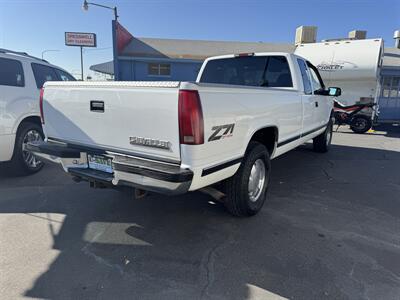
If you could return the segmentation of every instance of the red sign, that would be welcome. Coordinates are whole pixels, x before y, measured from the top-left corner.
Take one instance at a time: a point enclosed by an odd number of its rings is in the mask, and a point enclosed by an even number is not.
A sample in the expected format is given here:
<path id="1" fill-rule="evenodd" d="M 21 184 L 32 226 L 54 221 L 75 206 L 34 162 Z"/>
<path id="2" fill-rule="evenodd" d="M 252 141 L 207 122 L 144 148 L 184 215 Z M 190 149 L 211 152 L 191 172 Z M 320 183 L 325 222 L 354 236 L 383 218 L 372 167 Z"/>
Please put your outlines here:
<path id="1" fill-rule="evenodd" d="M 122 51 L 129 43 L 133 38 L 133 37 L 130 32 L 117 22 L 116 25 L 116 32 L 117 48 L 117 52 L 119 53 L 123 52 Z"/>

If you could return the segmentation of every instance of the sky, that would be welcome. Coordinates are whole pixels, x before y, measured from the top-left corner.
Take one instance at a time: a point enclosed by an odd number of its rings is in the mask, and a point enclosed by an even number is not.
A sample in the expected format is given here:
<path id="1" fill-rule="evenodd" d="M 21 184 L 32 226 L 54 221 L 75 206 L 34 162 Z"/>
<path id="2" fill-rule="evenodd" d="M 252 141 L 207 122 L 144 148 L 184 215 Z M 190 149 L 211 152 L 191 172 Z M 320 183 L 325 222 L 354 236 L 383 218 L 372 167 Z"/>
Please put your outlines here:
<path id="1" fill-rule="evenodd" d="M 121 24 L 137 37 L 146 37 L 261 42 L 294 43 L 295 28 L 302 25 L 313 25 L 318 27 L 317 40 L 346 37 L 349 31 L 356 29 L 367 30 L 367 38 L 384 38 L 386 47 L 394 47 L 393 34 L 395 30 L 400 30 L 400 0 L 279 0 L 144 0 L 92 0 L 91 2 L 112 6 L 117 6 Z M 80 77 L 80 52 L 78 47 L 69 47 L 64 45 L 64 31 L 93 32 L 97 34 L 97 48 L 87 48 L 84 52 L 85 76 L 94 74 L 87 69 L 91 65 L 112 60 L 111 21 L 113 17 L 113 11 L 96 7 L 89 7 L 88 12 L 82 9 L 83 0 L 0 0 L 0 47 L 25 52 L 40 58 L 43 50 L 59 50 L 44 53 L 44 59 L 67 70 L 77 77 Z"/>

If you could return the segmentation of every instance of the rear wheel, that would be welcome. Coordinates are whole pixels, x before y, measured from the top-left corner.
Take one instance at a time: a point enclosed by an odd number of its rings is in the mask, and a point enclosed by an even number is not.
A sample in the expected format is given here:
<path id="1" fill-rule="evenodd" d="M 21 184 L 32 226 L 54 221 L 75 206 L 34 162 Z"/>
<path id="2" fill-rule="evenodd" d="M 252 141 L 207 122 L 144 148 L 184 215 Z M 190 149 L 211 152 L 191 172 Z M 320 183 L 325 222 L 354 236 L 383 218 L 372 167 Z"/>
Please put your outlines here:
<path id="1" fill-rule="evenodd" d="M 363 133 L 367 132 L 372 126 L 372 121 L 370 117 L 363 115 L 355 115 L 351 121 L 350 128 L 351 128 L 353 132 L 362 134 Z"/>
<path id="2" fill-rule="evenodd" d="M 270 160 L 268 151 L 265 146 L 257 142 L 250 142 L 243 161 L 235 175 L 224 182 L 226 195 L 225 206 L 230 213 L 236 216 L 245 217 L 254 215 L 260 211 L 266 199 L 266 193 L 268 188 L 270 177 Z"/>
<path id="3" fill-rule="evenodd" d="M 333 132 L 333 120 L 331 119 L 323 133 L 313 139 L 313 148 L 315 152 L 324 153 L 328 151 L 331 144 Z"/>
<path id="4" fill-rule="evenodd" d="M 15 143 L 13 156 L 11 162 L 12 171 L 19 175 L 27 175 L 35 173 L 39 171 L 43 166 L 43 162 L 40 160 L 30 152 L 26 150 L 26 146 L 28 142 L 42 141 L 44 137 L 42 129 L 38 124 L 30 122 L 23 122 L 18 130 Z"/>

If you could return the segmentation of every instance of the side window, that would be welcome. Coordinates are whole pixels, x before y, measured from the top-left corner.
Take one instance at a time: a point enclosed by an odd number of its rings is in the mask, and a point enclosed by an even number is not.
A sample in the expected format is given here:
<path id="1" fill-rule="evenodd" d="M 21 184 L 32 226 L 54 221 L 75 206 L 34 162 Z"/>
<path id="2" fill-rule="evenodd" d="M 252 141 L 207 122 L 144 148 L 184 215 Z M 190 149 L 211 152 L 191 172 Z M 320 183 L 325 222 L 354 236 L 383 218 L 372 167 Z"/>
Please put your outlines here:
<path id="1" fill-rule="evenodd" d="M 32 68 L 37 86 L 40 90 L 43 86 L 46 81 L 58 81 L 59 79 L 54 69 L 48 66 L 40 64 L 32 63 Z"/>
<path id="2" fill-rule="evenodd" d="M 315 94 L 318 91 L 324 90 L 325 88 L 324 83 L 323 85 L 322 79 L 319 74 L 317 68 L 311 64 L 312 63 L 307 62 L 307 67 L 308 65 L 311 76 L 312 86 Z"/>
<path id="3" fill-rule="evenodd" d="M 310 69 L 312 84 L 314 91 L 314 92 L 322 89 L 322 86 L 314 70 L 312 69 Z"/>
<path id="4" fill-rule="evenodd" d="M 55 70 L 57 74 L 63 82 L 64 81 L 76 81 L 76 80 L 73 76 L 66 72 L 58 69 L 55 69 Z"/>
<path id="5" fill-rule="evenodd" d="M 21 62 L 12 59 L 0 58 L 0 85 L 8 86 L 23 87 L 25 86 L 23 68 Z"/>
<path id="6" fill-rule="evenodd" d="M 170 64 L 149 63 L 148 66 L 148 75 L 159 76 L 170 76 L 171 74 L 171 68 Z"/>
<path id="7" fill-rule="evenodd" d="M 270 56 L 268 59 L 268 63 L 266 69 L 264 77 L 264 82 L 263 86 L 272 87 L 293 87 L 293 84 L 289 66 L 286 58 L 282 56 Z"/>
<path id="8" fill-rule="evenodd" d="M 308 69 L 305 62 L 301 59 L 297 59 L 298 63 L 301 73 L 303 84 L 305 94 L 312 94 L 312 88 L 309 73 Z"/>

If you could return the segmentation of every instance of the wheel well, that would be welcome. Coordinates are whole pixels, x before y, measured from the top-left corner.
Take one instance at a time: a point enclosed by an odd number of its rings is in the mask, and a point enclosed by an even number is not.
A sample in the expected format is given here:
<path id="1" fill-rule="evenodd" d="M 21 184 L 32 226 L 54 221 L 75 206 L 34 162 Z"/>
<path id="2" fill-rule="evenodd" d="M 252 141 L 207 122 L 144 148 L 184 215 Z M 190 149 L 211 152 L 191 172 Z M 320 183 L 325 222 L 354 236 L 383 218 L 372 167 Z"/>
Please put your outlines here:
<path id="1" fill-rule="evenodd" d="M 268 150 L 270 155 L 272 155 L 275 149 L 276 144 L 278 140 L 278 129 L 275 127 L 267 127 L 259 130 L 254 133 L 251 139 L 251 141 L 256 141 L 264 145 Z"/>
<path id="2" fill-rule="evenodd" d="M 22 120 L 18 126 L 17 133 L 23 123 L 28 123 L 28 122 L 37 124 L 38 125 L 41 127 L 42 126 L 41 122 L 40 117 L 36 116 L 29 116 Z"/>

